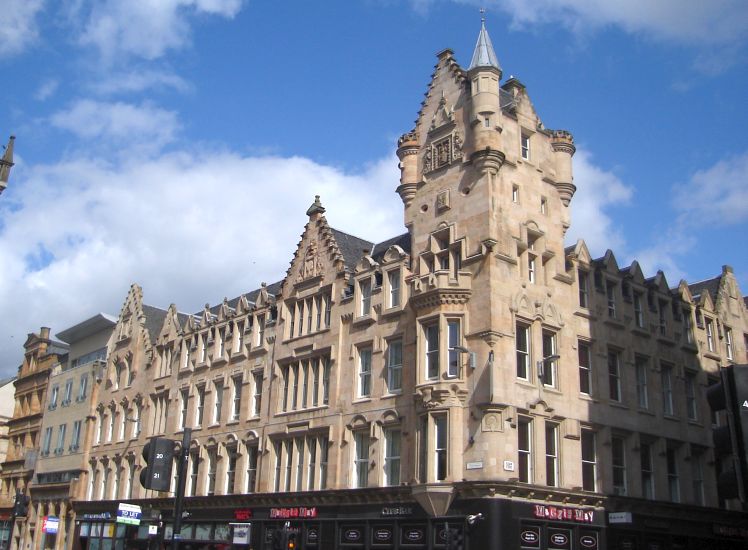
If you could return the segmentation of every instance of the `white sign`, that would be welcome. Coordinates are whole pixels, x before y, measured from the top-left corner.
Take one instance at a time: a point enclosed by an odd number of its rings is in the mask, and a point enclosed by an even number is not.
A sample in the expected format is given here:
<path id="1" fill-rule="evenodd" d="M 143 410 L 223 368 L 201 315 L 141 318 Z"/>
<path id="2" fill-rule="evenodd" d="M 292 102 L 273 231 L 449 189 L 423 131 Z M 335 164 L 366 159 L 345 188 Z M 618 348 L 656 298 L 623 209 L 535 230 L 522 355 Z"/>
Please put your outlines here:
<path id="1" fill-rule="evenodd" d="M 505 471 L 514 471 L 515 467 L 514 462 L 509 460 L 505 460 L 503 463 L 503 467 Z"/>
<path id="2" fill-rule="evenodd" d="M 251 536 L 251 523 L 233 523 L 233 544 L 249 544 Z"/>
<path id="3" fill-rule="evenodd" d="M 473 462 L 470 462 L 466 463 L 466 469 L 470 470 L 477 469 L 482 469 L 483 467 L 483 462 L 481 461 L 477 461 Z"/>
<path id="4" fill-rule="evenodd" d="M 608 520 L 610 524 L 632 523 L 632 516 L 631 512 L 609 512 L 608 515 Z"/>
<path id="5" fill-rule="evenodd" d="M 54 516 L 45 516 L 43 519 L 43 532 L 50 534 L 55 534 L 58 532 L 59 524 L 59 518 Z"/>
<path id="6" fill-rule="evenodd" d="M 148 525 L 148 535 L 154 535 L 154 536 L 158 534 L 158 525 L 153 524 L 149 524 L 151 525 Z"/>
<path id="7" fill-rule="evenodd" d="M 139 526 L 141 517 L 141 506 L 124 503 L 119 503 L 118 508 L 116 522 Z"/>

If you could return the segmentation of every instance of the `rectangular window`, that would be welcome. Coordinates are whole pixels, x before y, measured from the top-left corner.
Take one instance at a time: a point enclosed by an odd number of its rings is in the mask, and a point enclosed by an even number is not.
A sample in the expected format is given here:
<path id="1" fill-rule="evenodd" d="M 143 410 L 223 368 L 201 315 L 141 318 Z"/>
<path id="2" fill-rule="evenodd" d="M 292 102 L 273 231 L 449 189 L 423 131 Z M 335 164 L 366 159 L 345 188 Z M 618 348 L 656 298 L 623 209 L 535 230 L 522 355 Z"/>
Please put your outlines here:
<path id="1" fill-rule="evenodd" d="M 180 412 L 179 429 L 186 427 L 187 421 L 188 410 L 189 396 L 189 389 L 181 389 L 180 392 Z"/>
<path id="2" fill-rule="evenodd" d="M 359 282 L 359 287 L 361 296 L 360 301 L 360 315 L 363 316 L 369 315 L 371 311 L 371 279 L 364 279 Z"/>
<path id="3" fill-rule="evenodd" d="M 616 318 L 616 299 L 615 294 L 616 284 L 609 280 L 606 280 L 606 289 L 607 305 L 608 317 L 614 319 Z"/>
<path id="4" fill-rule="evenodd" d="M 668 483 L 669 497 L 672 502 L 680 502 L 680 494 L 679 477 L 677 456 L 676 449 L 672 447 L 668 447 L 666 451 L 666 458 Z"/>
<path id="5" fill-rule="evenodd" d="M 308 402 L 308 388 L 309 366 L 309 361 L 304 361 L 301 366 L 302 374 L 302 395 L 301 404 L 302 408 L 307 408 Z"/>
<path id="6" fill-rule="evenodd" d="M 725 341 L 726 351 L 726 355 L 729 360 L 734 360 L 733 343 L 732 332 L 731 328 L 724 326 Z"/>
<path id="7" fill-rule="evenodd" d="M 82 401 L 85 400 L 87 394 L 88 378 L 88 374 L 82 374 L 80 380 L 78 395 L 78 401 Z"/>
<path id="8" fill-rule="evenodd" d="M 256 373 L 253 375 L 254 385 L 253 404 L 252 411 L 252 415 L 255 417 L 259 416 L 261 411 L 262 394 L 263 378 L 262 373 Z M 285 405 L 284 408 L 285 411 Z"/>
<path id="9" fill-rule="evenodd" d="M 547 212 L 547 200 L 545 197 L 541 197 L 540 202 L 540 210 L 541 214 L 546 214 Z"/>
<path id="10" fill-rule="evenodd" d="M 582 429 L 581 434 L 581 450 L 582 470 L 583 490 L 590 491 L 596 491 L 597 485 L 597 467 L 596 436 L 594 431 L 587 429 Z"/>
<path id="11" fill-rule="evenodd" d="M 388 343 L 388 355 L 387 372 L 388 390 L 391 392 L 396 392 L 402 390 L 402 340 L 393 340 Z"/>
<path id="12" fill-rule="evenodd" d="M 654 499 L 655 495 L 654 475 L 652 455 L 652 449 L 650 444 L 642 442 L 640 446 L 640 462 L 642 489 L 642 497 L 650 500 Z"/>
<path id="13" fill-rule="evenodd" d="M 195 415 L 195 426 L 200 427 L 203 422 L 204 411 L 205 401 L 205 386 L 198 386 L 196 395 L 197 399 Z"/>
<path id="14" fill-rule="evenodd" d="M 689 420 L 694 421 L 698 421 L 698 408 L 696 392 L 697 377 L 697 373 L 692 371 L 686 371 L 685 382 L 685 391 L 687 415 Z"/>
<path id="15" fill-rule="evenodd" d="M 258 444 L 247 444 L 247 468 L 246 491 L 248 493 L 254 493 L 257 489 L 256 484 L 257 476 L 258 454 Z"/>
<path id="16" fill-rule="evenodd" d="M 238 354 L 244 352 L 243 348 L 244 344 L 243 337 L 244 339 L 244 323 L 240 321 L 234 324 L 234 352 Z"/>
<path id="17" fill-rule="evenodd" d="M 303 475 L 304 469 L 305 447 L 305 440 L 302 438 L 298 438 L 295 440 L 296 450 L 296 476 L 295 491 L 303 491 Z"/>
<path id="18" fill-rule="evenodd" d="M 291 368 L 291 372 L 290 376 L 292 377 L 291 383 L 291 394 L 292 410 L 296 410 L 298 403 L 298 394 L 299 372 L 299 364 L 294 364 Z"/>
<path id="19" fill-rule="evenodd" d="M 261 348 L 264 344 L 265 322 L 265 315 L 257 315 L 257 339 L 256 346 Z"/>
<path id="20" fill-rule="evenodd" d="M 529 160 L 530 158 L 530 136 L 522 132 L 521 137 L 521 153 L 522 159 Z"/>
<path id="21" fill-rule="evenodd" d="M 217 469 L 217 449 L 214 447 L 208 449 L 207 453 L 208 463 L 208 470 L 206 480 L 206 489 L 205 493 L 207 496 L 211 496 L 215 494 L 215 488 Z"/>
<path id="22" fill-rule="evenodd" d="M 439 327 L 437 323 L 432 323 L 424 327 L 426 346 L 426 374 L 428 379 L 432 380 L 438 378 L 439 372 Z"/>
<path id="23" fill-rule="evenodd" d="M 693 325 L 693 321 L 691 315 L 691 310 L 684 308 L 683 311 L 683 315 L 684 329 L 685 339 L 688 344 L 692 344 L 694 342 Z"/>
<path id="24" fill-rule="evenodd" d="M 399 307 L 400 303 L 400 270 L 393 270 L 388 272 L 389 294 L 389 308 Z"/>
<path id="25" fill-rule="evenodd" d="M 199 456 L 198 451 L 191 451 L 190 456 L 189 462 L 190 466 L 190 476 L 189 485 L 187 489 L 188 496 L 197 496 L 197 487 L 199 471 Z"/>
<path id="26" fill-rule="evenodd" d="M 557 383 L 557 359 L 549 359 L 556 355 L 557 346 L 556 343 L 556 334 L 549 331 L 543 331 L 542 337 L 543 351 L 543 358 L 542 379 L 543 385 L 550 387 L 556 387 Z"/>
<path id="27" fill-rule="evenodd" d="M 224 385 L 222 381 L 215 381 L 214 384 L 215 393 L 214 402 L 213 420 L 213 424 L 218 424 L 221 422 L 222 412 L 223 395 Z"/>
<path id="28" fill-rule="evenodd" d="M 591 352 L 589 344 L 578 340 L 579 379 L 580 387 L 580 392 L 591 396 L 592 385 L 591 380 Z"/>
<path id="29" fill-rule="evenodd" d="M 64 389 L 63 403 L 62 401 L 63 406 L 71 404 L 72 398 L 73 384 L 73 380 L 71 379 L 66 381 L 65 390 Z"/>
<path id="30" fill-rule="evenodd" d="M 315 490 L 315 480 L 317 464 L 316 462 L 317 446 L 316 438 L 312 437 L 307 439 L 307 444 L 309 451 L 309 462 L 307 472 L 307 490 Z"/>
<path id="31" fill-rule="evenodd" d="M 320 459 L 319 463 L 320 473 L 320 489 L 326 489 L 327 485 L 327 470 L 328 464 L 329 442 L 325 435 L 319 439 L 320 453 Z"/>
<path id="32" fill-rule="evenodd" d="M 313 380 L 312 397 L 312 406 L 317 407 L 319 404 L 319 398 L 320 376 L 320 370 L 319 366 L 320 360 L 316 357 L 312 362 L 312 376 Z"/>
<path id="33" fill-rule="evenodd" d="M 579 303 L 580 307 L 587 308 L 589 307 L 589 273 L 580 269 L 577 271 L 578 275 L 579 299 Z"/>
<path id="34" fill-rule="evenodd" d="M 312 308 L 313 308 L 313 298 L 308 298 L 306 302 L 306 310 L 307 315 L 306 328 L 307 333 L 311 333 L 312 329 L 313 312 Z"/>
<path id="35" fill-rule="evenodd" d="M 455 349 L 456 347 L 460 345 L 460 322 L 457 320 L 450 320 L 448 323 L 448 375 L 452 377 L 457 377 L 460 373 L 460 352 Z"/>
<path id="36" fill-rule="evenodd" d="M 519 203 L 519 188 L 517 185 L 513 185 L 512 190 L 512 202 L 515 203 Z"/>
<path id="37" fill-rule="evenodd" d="M 301 336 L 303 333 L 304 322 L 304 318 L 305 302 L 302 300 L 298 302 L 298 327 L 297 336 Z"/>
<path id="38" fill-rule="evenodd" d="M 707 343 L 708 351 L 713 352 L 715 351 L 714 338 L 713 321 L 710 319 L 706 319 L 706 331 Z"/>
<path id="39" fill-rule="evenodd" d="M 528 267 L 528 279 L 531 284 L 536 284 L 536 257 L 534 254 L 528 253 L 527 257 Z"/>
<path id="40" fill-rule="evenodd" d="M 240 377 L 232 378 L 232 407 L 231 420 L 234 421 L 239 420 L 241 411 L 242 389 L 242 381 Z"/>
<path id="41" fill-rule="evenodd" d="M 289 318 L 289 338 L 294 338 L 295 321 L 295 317 L 296 303 L 288 306 Z"/>
<path id="42" fill-rule="evenodd" d="M 225 355 L 225 328 L 221 328 L 216 331 L 217 339 L 215 345 L 215 349 L 217 353 L 217 359 L 223 359 Z"/>
<path id="43" fill-rule="evenodd" d="M 59 387 L 58 385 L 54 385 L 51 391 L 49 409 L 52 410 L 56 408 L 58 403 Z"/>
<path id="44" fill-rule="evenodd" d="M 612 470 L 613 494 L 621 496 L 627 496 L 626 470 L 626 459 L 625 454 L 626 450 L 625 441 L 622 437 L 615 436 L 611 438 Z"/>
<path id="45" fill-rule="evenodd" d="M 637 355 L 635 358 L 635 370 L 636 380 L 637 402 L 639 408 L 644 409 L 648 409 L 648 390 L 647 373 L 649 361 L 647 357 Z"/>
<path id="46" fill-rule="evenodd" d="M 359 397 L 369 397 L 371 394 L 371 368 L 372 348 L 363 348 L 359 350 Z"/>
<path id="47" fill-rule="evenodd" d="M 236 468 L 238 459 L 238 455 L 236 447 L 227 447 L 226 481 L 225 494 L 233 494 L 236 489 L 235 485 L 236 479 Z"/>
<path id="48" fill-rule="evenodd" d="M 546 484 L 549 486 L 558 486 L 559 482 L 559 467 L 558 444 L 558 424 L 545 422 L 545 429 L 546 473 Z"/>
<path id="49" fill-rule="evenodd" d="M 518 470 L 519 481 L 525 483 L 530 483 L 533 481 L 532 438 L 532 421 L 530 418 L 520 417 L 517 424 L 518 440 Z"/>
<path id="50" fill-rule="evenodd" d="M 529 326 L 518 324 L 516 326 L 516 357 L 517 361 L 516 368 L 516 373 L 517 377 L 525 380 L 529 380 L 530 372 L 529 366 L 530 360 L 529 346 L 530 338 L 530 330 Z"/>
<path id="51" fill-rule="evenodd" d="M 621 391 L 620 360 L 620 353 L 617 351 L 609 350 L 607 360 L 608 364 L 609 382 L 609 395 L 610 399 L 617 402 L 621 402 L 622 398 Z"/>
<path id="52" fill-rule="evenodd" d="M 292 470 L 293 450 L 293 440 L 287 440 L 284 444 L 284 449 L 286 461 L 285 462 L 285 470 L 284 491 L 287 492 L 291 490 Z"/>
<path id="53" fill-rule="evenodd" d="M 662 393 L 663 411 L 665 415 L 674 415 L 672 378 L 673 370 L 672 365 L 661 362 L 661 379 Z"/>
<path id="54" fill-rule="evenodd" d="M 50 451 L 52 435 L 53 431 L 53 427 L 46 427 L 45 431 L 41 451 L 41 455 L 48 455 Z"/>
<path id="55" fill-rule="evenodd" d="M 325 298 L 325 326 L 330 328 L 331 320 L 332 296 L 328 294 Z"/>
<path id="56" fill-rule="evenodd" d="M 400 483 L 400 468 L 401 446 L 401 430 L 398 428 L 390 428 L 385 430 L 385 446 L 384 469 L 384 486 L 398 486 Z"/>
<path id="57" fill-rule="evenodd" d="M 58 430 L 57 447 L 56 445 L 55 454 L 62 454 L 64 448 L 64 444 L 66 433 L 66 424 L 60 424 Z"/>
<path id="58" fill-rule="evenodd" d="M 659 300 L 658 303 L 658 311 L 659 331 L 661 336 L 667 336 L 667 314 L 668 306 L 666 301 Z"/>
<path id="59" fill-rule="evenodd" d="M 329 358 L 324 358 L 323 379 L 323 404 L 329 404 L 330 386 L 330 382 L 331 364 Z"/>
<path id="60" fill-rule="evenodd" d="M 640 328 L 644 328 L 644 313 L 642 303 L 642 297 L 641 293 L 635 292 L 633 296 L 633 304 L 636 327 Z"/>
<path id="61" fill-rule="evenodd" d="M 316 317 L 315 324 L 315 330 L 317 331 L 321 330 L 322 326 L 321 324 L 322 320 L 322 296 L 318 295 L 314 297 L 315 313 Z"/>
<path id="62" fill-rule="evenodd" d="M 71 436 L 71 440 L 70 451 L 78 451 L 80 444 L 80 440 L 82 425 L 82 420 L 76 420 L 73 425 L 73 430 Z"/>
<path id="63" fill-rule="evenodd" d="M 435 443 L 434 456 L 434 465 L 435 481 L 443 481 L 447 479 L 448 451 L 448 424 L 446 415 L 433 416 L 434 424 L 434 439 Z"/>
<path id="64" fill-rule="evenodd" d="M 354 481 L 353 486 L 357 488 L 368 487 L 369 452 L 369 435 L 367 431 L 361 430 L 354 432 L 354 450 L 355 454 L 354 463 Z"/>

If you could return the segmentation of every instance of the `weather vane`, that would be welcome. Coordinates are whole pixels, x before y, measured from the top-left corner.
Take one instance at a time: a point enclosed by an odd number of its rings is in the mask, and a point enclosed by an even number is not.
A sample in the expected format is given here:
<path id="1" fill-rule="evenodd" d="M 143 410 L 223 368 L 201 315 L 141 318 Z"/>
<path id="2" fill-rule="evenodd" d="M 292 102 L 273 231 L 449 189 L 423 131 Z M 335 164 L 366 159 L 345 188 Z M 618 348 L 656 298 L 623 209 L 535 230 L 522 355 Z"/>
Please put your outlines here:
<path id="1" fill-rule="evenodd" d="M 485 15 L 486 11 L 484 7 L 481 7 L 479 11 L 480 11 L 481 15 L 481 21 L 484 22 L 485 22 Z"/>

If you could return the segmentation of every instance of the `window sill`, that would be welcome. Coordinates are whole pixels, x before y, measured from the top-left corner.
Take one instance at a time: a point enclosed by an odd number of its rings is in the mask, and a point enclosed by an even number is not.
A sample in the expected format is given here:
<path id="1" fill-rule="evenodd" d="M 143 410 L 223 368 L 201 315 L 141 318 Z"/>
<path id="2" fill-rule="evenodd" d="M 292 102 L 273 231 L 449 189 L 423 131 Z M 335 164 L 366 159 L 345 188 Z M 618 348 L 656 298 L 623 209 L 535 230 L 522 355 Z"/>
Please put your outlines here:
<path id="1" fill-rule="evenodd" d="M 398 316 L 403 314 L 405 310 L 402 304 L 401 306 L 396 306 L 385 310 L 379 315 L 382 317 L 393 317 Z"/>
<path id="2" fill-rule="evenodd" d="M 703 355 L 707 358 L 712 359 L 716 361 L 720 361 L 722 357 L 718 354 L 712 351 L 705 351 Z"/>
<path id="3" fill-rule="evenodd" d="M 230 362 L 236 362 L 242 360 L 244 360 L 248 357 L 243 349 L 241 350 L 231 354 L 230 358 Z M 241 348 L 244 348 L 243 344 Z"/>
<path id="4" fill-rule="evenodd" d="M 617 318 L 615 318 L 607 317 L 604 322 L 612 327 L 621 329 L 625 328 L 624 323 Z"/>
<path id="5" fill-rule="evenodd" d="M 700 428 L 704 428 L 705 427 L 703 423 L 697 419 L 687 419 L 688 425 Z"/>
<path id="6" fill-rule="evenodd" d="M 652 411 L 648 409 L 640 408 L 638 408 L 637 411 L 640 414 L 653 417 L 656 417 L 656 414 Z"/>
<path id="7" fill-rule="evenodd" d="M 643 327 L 635 326 L 631 329 L 632 333 L 633 333 L 639 336 L 648 338 L 652 335 Z"/>
<path id="8" fill-rule="evenodd" d="M 373 401 L 372 400 L 371 396 L 361 396 L 352 400 L 352 404 L 358 404 L 365 403 Z"/>
<path id="9" fill-rule="evenodd" d="M 530 389 L 537 389 L 537 386 L 530 381 L 522 378 L 517 378 L 516 380 L 515 378 L 515 383 L 523 387 Z"/>
<path id="10" fill-rule="evenodd" d="M 401 390 L 396 390 L 386 393 L 379 398 L 381 399 L 389 399 L 395 397 L 397 397 L 403 395 L 403 391 L 400 389 Z"/>
<path id="11" fill-rule="evenodd" d="M 680 420 L 678 417 L 671 414 L 667 414 L 663 413 L 663 419 L 674 422 L 680 422 Z"/>
<path id="12" fill-rule="evenodd" d="M 226 424 L 227 426 L 239 424 L 240 423 L 240 419 L 238 418 L 227 421 Z"/>
<path id="13" fill-rule="evenodd" d="M 367 326 L 376 322 L 371 313 L 366 315 L 355 318 L 352 323 L 353 326 Z"/>
<path id="14" fill-rule="evenodd" d="M 221 366 L 226 365 L 228 361 L 227 361 L 226 357 L 220 357 L 218 358 L 214 358 L 211 363 L 212 368 L 213 367 Z"/>
<path id="15" fill-rule="evenodd" d="M 609 403 L 611 407 L 618 408 L 624 410 L 629 410 L 629 407 L 623 403 L 619 401 L 610 400 Z"/>

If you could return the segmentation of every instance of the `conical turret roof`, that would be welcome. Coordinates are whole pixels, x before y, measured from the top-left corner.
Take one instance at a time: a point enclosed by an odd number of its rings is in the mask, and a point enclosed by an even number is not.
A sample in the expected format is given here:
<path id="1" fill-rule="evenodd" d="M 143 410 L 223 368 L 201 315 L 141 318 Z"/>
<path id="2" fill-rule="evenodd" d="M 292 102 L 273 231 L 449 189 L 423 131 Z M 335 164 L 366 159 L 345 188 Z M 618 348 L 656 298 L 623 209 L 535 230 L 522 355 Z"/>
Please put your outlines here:
<path id="1" fill-rule="evenodd" d="M 493 67 L 501 71 L 498 59 L 494 51 L 491 40 L 485 27 L 485 20 L 482 20 L 481 24 L 481 28 L 471 62 L 469 69 L 471 70 L 480 67 Z"/>

